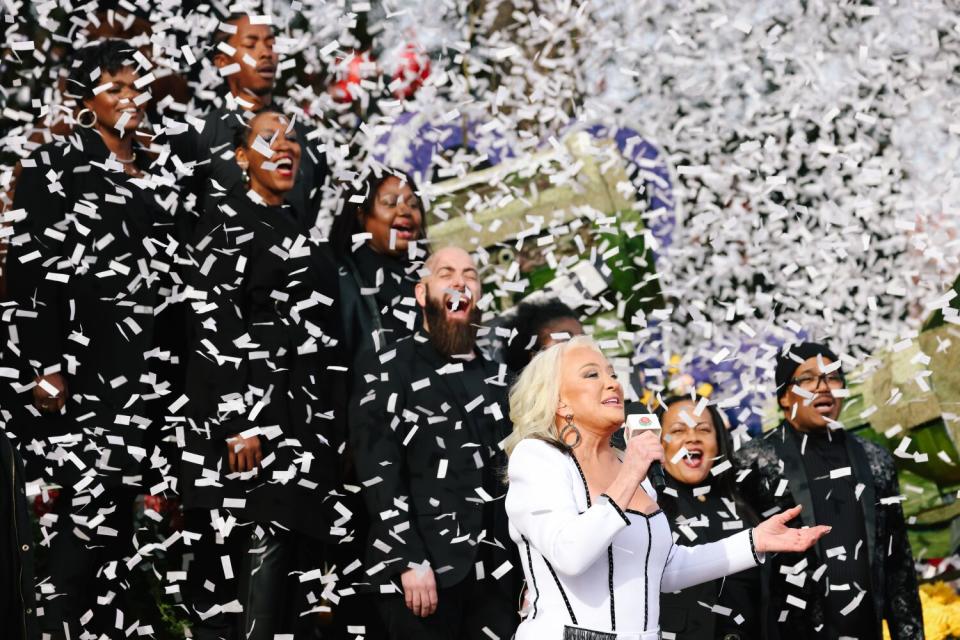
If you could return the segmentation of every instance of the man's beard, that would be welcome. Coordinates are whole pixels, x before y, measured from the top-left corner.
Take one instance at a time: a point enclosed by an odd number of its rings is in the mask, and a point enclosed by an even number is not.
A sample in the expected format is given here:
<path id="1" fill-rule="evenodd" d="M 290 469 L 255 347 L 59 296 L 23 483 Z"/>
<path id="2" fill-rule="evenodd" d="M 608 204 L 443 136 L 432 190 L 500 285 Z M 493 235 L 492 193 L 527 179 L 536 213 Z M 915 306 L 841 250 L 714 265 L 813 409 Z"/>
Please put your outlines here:
<path id="1" fill-rule="evenodd" d="M 461 355 L 471 353 L 475 345 L 481 315 L 479 309 L 473 306 L 466 322 L 447 320 L 445 303 L 433 299 L 427 292 L 425 314 L 429 328 L 428 332 L 431 342 L 438 351 L 447 356 Z"/>

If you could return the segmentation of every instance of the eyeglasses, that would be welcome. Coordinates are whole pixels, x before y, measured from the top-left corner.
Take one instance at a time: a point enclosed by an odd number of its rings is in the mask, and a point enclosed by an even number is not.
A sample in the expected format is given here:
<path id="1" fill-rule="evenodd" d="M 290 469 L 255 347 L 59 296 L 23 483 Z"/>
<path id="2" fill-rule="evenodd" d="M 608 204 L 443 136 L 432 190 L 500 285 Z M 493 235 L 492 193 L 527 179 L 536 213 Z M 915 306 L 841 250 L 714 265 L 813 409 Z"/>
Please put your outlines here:
<path id="1" fill-rule="evenodd" d="M 817 375 L 810 374 L 797 377 L 792 379 L 791 382 L 803 389 L 808 390 L 812 390 L 820 387 L 821 383 L 826 383 L 828 387 L 840 388 L 844 386 L 844 382 L 842 377 L 839 373 L 833 372 L 831 373 L 824 373 Z"/>

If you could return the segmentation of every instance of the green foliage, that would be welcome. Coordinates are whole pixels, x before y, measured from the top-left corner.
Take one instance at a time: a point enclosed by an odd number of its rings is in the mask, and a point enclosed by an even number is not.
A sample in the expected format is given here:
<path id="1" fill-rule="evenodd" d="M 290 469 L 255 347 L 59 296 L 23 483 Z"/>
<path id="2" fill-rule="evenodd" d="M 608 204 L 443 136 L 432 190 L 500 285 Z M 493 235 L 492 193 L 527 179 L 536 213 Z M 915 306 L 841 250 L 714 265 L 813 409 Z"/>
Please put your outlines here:
<path id="1" fill-rule="evenodd" d="M 162 593 L 160 589 L 159 583 L 154 582 L 152 590 L 152 593 L 157 604 L 157 609 L 162 626 L 159 632 L 161 637 L 179 640 L 186 637 L 186 631 L 190 625 L 181 607 L 171 604 Z"/>
<path id="2" fill-rule="evenodd" d="M 605 262 L 611 270 L 611 287 L 617 294 L 618 301 L 622 301 L 623 307 L 622 319 L 627 330 L 637 329 L 634 319 L 638 312 L 645 312 L 664 306 L 663 300 L 652 254 L 647 250 L 640 213 L 633 211 L 621 211 L 616 214 L 618 219 L 616 234 L 608 233 L 601 234 L 601 245 L 607 255 L 616 250 Z"/>

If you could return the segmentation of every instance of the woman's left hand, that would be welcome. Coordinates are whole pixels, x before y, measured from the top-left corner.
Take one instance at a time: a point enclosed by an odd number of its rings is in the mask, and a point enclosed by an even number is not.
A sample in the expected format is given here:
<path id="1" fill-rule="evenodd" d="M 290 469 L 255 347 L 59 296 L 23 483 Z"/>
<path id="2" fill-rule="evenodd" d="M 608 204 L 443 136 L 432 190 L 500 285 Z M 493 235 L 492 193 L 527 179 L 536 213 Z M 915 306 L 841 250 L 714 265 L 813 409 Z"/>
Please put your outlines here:
<path id="1" fill-rule="evenodd" d="M 831 527 L 821 525 L 802 529 L 792 528 L 786 524 L 800 513 L 802 506 L 798 505 L 782 513 L 774 515 L 762 522 L 754 528 L 754 545 L 757 553 L 774 552 L 801 552 L 807 550 L 819 539 L 831 531 Z"/>

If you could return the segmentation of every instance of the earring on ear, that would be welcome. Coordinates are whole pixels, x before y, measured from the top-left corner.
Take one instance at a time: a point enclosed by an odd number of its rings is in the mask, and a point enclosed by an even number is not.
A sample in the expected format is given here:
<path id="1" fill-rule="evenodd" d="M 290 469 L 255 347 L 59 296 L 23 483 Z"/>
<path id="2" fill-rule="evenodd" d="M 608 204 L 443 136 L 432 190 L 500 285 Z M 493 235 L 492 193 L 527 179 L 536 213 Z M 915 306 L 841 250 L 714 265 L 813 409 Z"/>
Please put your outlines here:
<path id="1" fill-rule="evenodd" d="M 248 185 L 249 183 L 248 165 L 245 163 L 240 165 L 242 172 L 242 181 Z"/>
<path id="2" fill-rule="evenodd" d="M 571 449 L 576 448 L 581 442 L 582 438 L 578 428 L 573 424 L 573 414 L 571 413 L 564 416 L 566 423 L 560 431 L 560 439 L 565 445 L 568 434 L 572 431 L 575 437 L 574 442 L 568 445 Z"/>
<path id="3" fill-rule="evenodd" d="M 97 114 L 88 108 L 83 108 L 77 115 L 75 119 L 78 125 L 84 128 L 89 129 L 95 126 L 98 120 Z"/>

